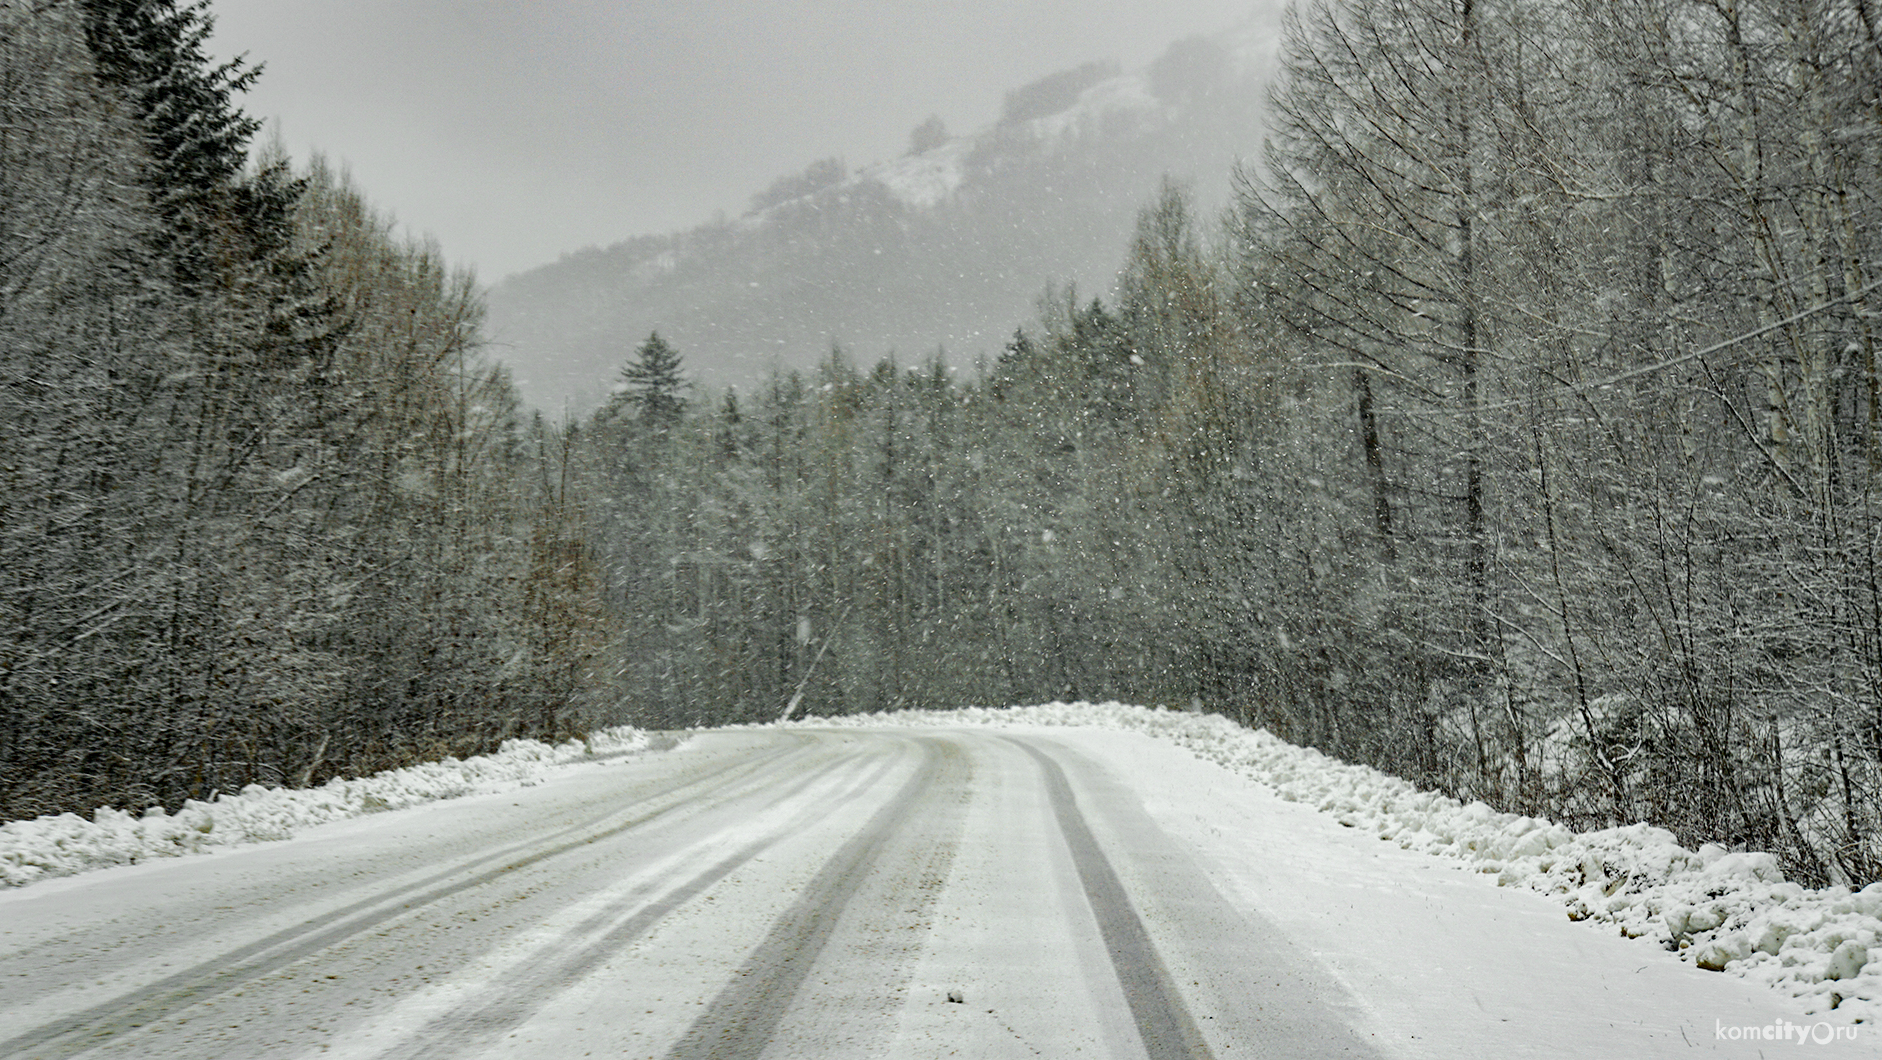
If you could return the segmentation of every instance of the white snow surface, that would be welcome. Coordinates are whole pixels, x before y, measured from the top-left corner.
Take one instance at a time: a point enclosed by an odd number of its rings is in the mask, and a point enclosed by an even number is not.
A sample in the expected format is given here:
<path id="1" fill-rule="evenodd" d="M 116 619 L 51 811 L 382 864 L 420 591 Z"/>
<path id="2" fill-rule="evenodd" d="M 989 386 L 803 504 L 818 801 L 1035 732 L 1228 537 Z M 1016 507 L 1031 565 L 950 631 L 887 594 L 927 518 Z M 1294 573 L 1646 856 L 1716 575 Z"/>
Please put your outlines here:
<path id="1" fill-rule="evenodd" d="M 882 184 L 899 200 L 912 208 L 921 209 L 932 207 L 948 199 L 964 182 L 966 161 L 974 142 L 967 139 L 955 139 L 919 155 L 912 155 L 862 168 L 852 179 L 852 183 L 873 180 Z"/>
<path id="2" fill-rule="evenodd" d="M 869 182 L 881 183 L 896 199 L 914 210 L 929 209 L 950 199 L 965 181 L 970 157 L 995 132 L 987 130 L 974 136 L 955 138 L 925 152 L 876 163 L 859 168 L 835 188 L 854 189 Z M 1009 128 L 1003 133 L 1050 145 L 1071 138 L 1079 129 L 1101 121 L 1108 115 L 1120 112 L 1150 112 L 1161 106 L 1149 88 L 1146 76 L 1137 72 L 1107 79 L 1085 90 L 1075 104 L 1057 113 L 1031 119 Z"/>
<path id="3" fill-rule="evenodd" d="M 1497 812 L 1481 802 L 1464 804 L 1370 768 L 1353 766 L 1219 716 L 1151 709 L 1114 703 L 922 711 L 801 719 L 790 727 L 963 726 L 1081 728 L 1134 732 L 1169 742 L 1363 834 L 1493 876 L 1499 886 L 1530 888 L 1559 899 L 1569 919 L 1614 927 L 1641 946 L 1656 945 L 1699 967 L 1763 984 L 1792 997 L 1811 1018 L 1841 1025 L 1882 1022 L 1882 882 L 1854 892 L 1841 886 L 1812 891 L 1782 878 L 1773 855 L 1706 846 L 1695 852 L 1680 846 L 1670 832 L 1642 824 L 1578 833 L 1547 820 Z M 494 755 L 428 764 L 302 790 L 249 788 L 167 814 L 156 807 L 140 815 L 103 807 L 89 821 L 68 813 L 0 825 L 0 883 L 12 887 L 95 869 L 282 839 L 314 825 L 471 794 L 533 786 L 564 765 L 661 746 L 649 733 L 619 727 L 556 747 L 530 740 L 510 740 Z"/>
<path id="4" fill-rule="evenodd" d="M 1773 854 L 1729 851 L 1709 844 L 1694 852 L 1681 846 L 1670 831 L 1642 824 L 1579 833 L 1547 820 L 1497 812 L 1481 802 L 1465 804 L 1368 767 L 1350 765 L 1216 715 L 1157 710 L 1111 702 L 888 713 L 801 720 L 800 726 L 1020 726 L 1095 727 L 1139 732 L 1177 745 L 1267 787 L 1284 800 L 1305 804 L 1353 828 L 1405 849 L 1462 861 L 1506 887 L 1525 887 L 1560 898 L 1569 919 L 1616 926 L 1622 935 L 1669 950 L 1699 967 L 1760 982 L 1799 1000 L 1806 1014 L 1842 1024 L 1882 1022 L 1882 882 L 1854 892 L 1844 886 L 1812 891 L 1783 878 Z"/>
<path id="5" fill-rule="evenodd" d="M 361 779 L 335 779 L 320 787 L 296 790 L 249 785 L 238 793 L 220 793 L 208 801 L 189 800 L 174 815 L 154 806 L 138 815 L 108 806 L 97 809 L 90 820 L 68 813 L 0 824 L 0 886 L 17 887 L 38 881 L 97 869 L 292 837 L 298 830 L 343 819 L 435 801 L 536 785 L 552 770 L 567 763 L 645 750 L 654 744 L 647 732 L 620 726 L 556 746 L 529 739 L 506 740 L 495 754 L 460 760 L 454 758 L 381 773 Z"/>

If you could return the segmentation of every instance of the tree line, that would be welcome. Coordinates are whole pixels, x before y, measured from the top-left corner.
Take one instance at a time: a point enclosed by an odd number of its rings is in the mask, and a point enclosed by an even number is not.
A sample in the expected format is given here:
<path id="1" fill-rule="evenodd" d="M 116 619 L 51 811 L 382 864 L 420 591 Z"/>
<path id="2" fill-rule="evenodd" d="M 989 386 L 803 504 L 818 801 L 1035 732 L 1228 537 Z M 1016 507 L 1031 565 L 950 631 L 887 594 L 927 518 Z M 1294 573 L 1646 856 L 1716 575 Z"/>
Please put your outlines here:
<path id="1" fill-rule="evenodd" d="M 1882 235 L 1882 38 L 1870 0 L 1301 0 L 1287 24 L 1263 157 L 1222 218 L 1200 218 L 1175 183 L 1142 210 L 1117 287 L 1101 299 L 1053 289 L 997 356 L 952 368 L 943 353 L 866 368 L 835 346 L 819 368 L 713 394 L 687 386 L 682 353 L 655 334 L 629 352 L 613 401 L 581 421 L 525 420 L 502 373 L 479 356 L 477 289 L 427 247 L 398 243 L 356 190 L 323 166 L 246 157 L 253 126 L 230 103 L 250 71 L 206 62 L 200 4 L 1 4 L 0 349 L 5 357 L 0 490 L 0 768 L 8 815 L 103 801 L 168 800 L 255 780 L 291 782 L 615 719 L 671 727 L 910 707 L 1102 697 L 1210 709 L 1459 796 L 1586 826 L 1648 819 L 1698 842 L 1775 850 L 1798 879 L 1862 884 L 1882 874 L 1882 605 L 1876 492 L 1882 388 L 1874 349 Z"/>
<path id="2" fill-rule="evenodd" d="M 400 240 L 347 179 L 318 161 L 301 168 L 253 142 L 259 124 L 236 105 L 255 68 L 210 60 L 208 5 L 157 0 L 53 0 L 0 5 L 0 816 L 176 803 L 253 783 L 301 784 L 490 747 L 509 735 L 565 736 L 586 723 L 589 660 L 606 627 L 585 583 L 587 556 L 555 474 L 558 458 L 522 417 L 506 375 L 481 354 L 479 290 L 430 246 Z"/>
<path id="3" fill-rule="evenodd" d="M 1648 819 L 1699 842 L 1774 850 L 1797 879 L 1862 883 L 1882 877 L 1882 604 L 1876 327 L 1882 224 L 1882 39 L 1867 0 L 1308 0 L 1290 14 L 1262 164 L 1240 173 L 1236 203 L 1221 222 L 1196 218 L 1178 186 L 1145 208 L 1111 304 L 1054 292 L 998 358 L 956 374 L 939 358 L 861 370 L 839 349 L 816 372 L 775 378 L 753 395 L 697 395 L 679 412 L 649 413 L 645 377 L 576 431 L 612 610 L 627 617 L 622 687 L 639 715 L 661 725 L 769 718 L 798 694 L 816 712 L 1084 697 L 1201 705 L 1466 798 L 1588 826 Z"/>
<path id="4" fill-rule="evenodd" d="M 1650 819 L 1691 840 L 1773 850 L 1804 880 L 1868 882 L 1882 876 L 1882 581 L 1878 581 L 1878 264 L 1882 264 L 1882 38 L 1869 0 L 1635 0 L 1533 4 L 1462 0 L 1346 0 L 1300 6 L 1289 28 L 1264 174 L 1248 182 L 1236 224 L 1236 296 L 1280 327 L 1291 349 L 1286 448 L 1329 484 L 1295 509 L 1325 511 L 1342 543 L 1329 565 L 1259 575 L 1315 594 L 1332 627 L 1290 656 L 1298 717 L 1312 736 L 1469 795 L 1587 823 Z"/>

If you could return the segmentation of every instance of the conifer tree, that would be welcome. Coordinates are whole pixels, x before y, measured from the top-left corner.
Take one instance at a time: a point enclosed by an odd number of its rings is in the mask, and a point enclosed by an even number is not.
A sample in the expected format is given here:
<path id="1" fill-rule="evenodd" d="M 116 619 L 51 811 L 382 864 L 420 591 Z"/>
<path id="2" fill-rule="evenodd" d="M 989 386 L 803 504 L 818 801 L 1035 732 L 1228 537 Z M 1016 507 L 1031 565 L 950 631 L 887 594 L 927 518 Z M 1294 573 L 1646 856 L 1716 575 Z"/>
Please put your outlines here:
<path id="1" fill-rule="evenodd" d="M 149 157 L 145 179 L 162 224 L 160 231 L 177 282 L 187 290 L 201 290 L 218 282 L 219 262 L 228 258 L 214 242 L 231 228 L 271 250 L 287 239 L 292 205 L 299 192 L 281 166 L 247 180 L 248 149 L 262 122 L 241 111 L 235 99 L 258 79 L 262 69 L 239 58 L 216 65 L 209 57 L 207 43 L 215 24 L 206 1 L 179 4 L 176 0 L 82 0 L 86 40 L 100 81 L 121 93 L 144 138 Z"/>
<path id="2" fill-rule="evenodd" d="M 634 407 L 641 422 L 658 430 L 664 430 L 678 424 L 687 408 L 683 392 L 689 387 L 681 371 L 682 357 L 655 331 L 636 349 L 636 359 L 622 370 L 622 395 L 626 402 Z"/>

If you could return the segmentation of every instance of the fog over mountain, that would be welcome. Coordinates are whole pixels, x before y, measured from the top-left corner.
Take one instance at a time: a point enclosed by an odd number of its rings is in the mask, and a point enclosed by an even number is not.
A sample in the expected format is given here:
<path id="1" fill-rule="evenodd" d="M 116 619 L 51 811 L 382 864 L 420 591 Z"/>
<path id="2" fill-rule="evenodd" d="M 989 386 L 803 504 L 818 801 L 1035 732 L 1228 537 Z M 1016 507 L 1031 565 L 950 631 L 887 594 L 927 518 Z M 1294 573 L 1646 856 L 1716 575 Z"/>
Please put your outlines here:
<path id="1" fill-rule="evenodd" d="M 1007 93 L 1001 118 L 988 128 L 954 136 L 934 118 L 913 130 L 903 157 L 857 165 L 835 158 L 819 160 L 754 194 L 748 212 L 672 235 L 650 235 L 571 252 L 556 263 L 508 278 L 489 294 L 493 353 L 512 365 L 524 399 L 545 411 L 580 415 L 602 401 L 635 345 L 656 330 L 682 352 L 689 377 L 705 387 L 749 387 L 772 371 L 813 365 L 838 345 L 863 364 L 891 355 L 911 363 L 940 353 L 957 368 L 998 352 L 1050 283 L 1098 295 L 1107 294 L 1128 244 L 1134 218 L 1166 176 L 1186 182 L 1205 212 L 1225 204 L 1234 163 L 1259 156 L 1260 116 L 1275 28 L 1253 22 L 1219 35 L 1178 40 L 1143 70 L 1098 61 L 1053 74 Z"/>

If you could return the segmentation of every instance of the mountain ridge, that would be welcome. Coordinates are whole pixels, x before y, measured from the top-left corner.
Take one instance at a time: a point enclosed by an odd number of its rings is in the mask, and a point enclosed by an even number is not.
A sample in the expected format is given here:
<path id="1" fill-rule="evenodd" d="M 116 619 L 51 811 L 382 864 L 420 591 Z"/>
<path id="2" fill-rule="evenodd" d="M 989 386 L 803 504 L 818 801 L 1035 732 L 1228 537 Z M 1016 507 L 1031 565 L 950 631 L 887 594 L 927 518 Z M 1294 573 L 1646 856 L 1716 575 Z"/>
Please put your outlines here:
<path id="1" fill-rule="evenodd" d="M 1128 245 L 1135 215 L 1167 175 L 1190 184 L 1205 211 L 1226 204 L 1231 166 L 1259 150 L 1261 101 L 1275 33 L 1271 24 L 1255 20 L 1218 35 L 1182 39 L 1142 70 L 1123 72 L 1115 64 L 1093 63 L 1047 76 L 1008 93 L 1000 120 L 969 135 L 947 136 L 934 119 L 915 130 L 908 154 L 851 169 L 830 158 L 778 179 L 737 220 L 718 219 L 675 234 L 635 236 L 603 248 L 587 247 L 501 282 L 489 292 L 489 332 L 498 358 L 509 362 L 526 402 L 548 412 L 579 416 L 602 402 L 636 344 L 656 329 L 682 352 L 690 378 L 705 388 L 752 387 L 773 370 L 807 369 L 839 345 L 864 361 L 892 355 L 914 360 L 939 354 L 957 369 L 998 352 L 1016 327 L 1031 319 L 1039 293 L 1053 283 L 1092 292 L 1109 290 Z"/>

